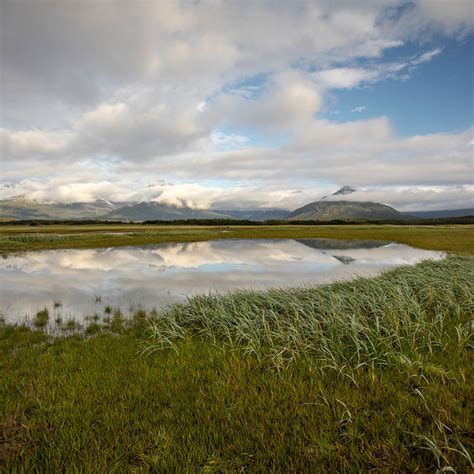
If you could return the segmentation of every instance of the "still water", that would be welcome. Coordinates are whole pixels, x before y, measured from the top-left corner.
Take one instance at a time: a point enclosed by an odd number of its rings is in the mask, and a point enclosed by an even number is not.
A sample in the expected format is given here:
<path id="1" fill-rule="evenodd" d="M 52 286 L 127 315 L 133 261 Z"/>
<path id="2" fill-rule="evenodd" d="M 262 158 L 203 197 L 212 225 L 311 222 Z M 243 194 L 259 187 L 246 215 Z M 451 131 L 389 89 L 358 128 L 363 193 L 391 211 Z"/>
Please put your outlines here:
<path id="1" fill-rule="evenodd" d="M 20 321 L 46 307 L 53 311 L 55 300 L 57 308 L 65 317 L 74 317 L 79 320 L 93 313 L 102 313 L 106 306 L 119 307 L 126 312 L 142 307 L 146 309 L 161 308 L 171 303 L 185 300 L 188 296 L 198 293 L 225 292 L 240 288 L 261 289 L 273 287 L 304 286 L 375 274 L 400 265 L 412 265 L 422 260 L 443 258 L 443 253 L 417 249 L 396 243 L 323 239 L 254 239 L 236 240 L 227 239 L 202 242 L 165 244 L 143 247 L 125 247 L 102 249 L 36 251 L 7 255 L 0 259 L 0 310 L 7 321 Z"/>

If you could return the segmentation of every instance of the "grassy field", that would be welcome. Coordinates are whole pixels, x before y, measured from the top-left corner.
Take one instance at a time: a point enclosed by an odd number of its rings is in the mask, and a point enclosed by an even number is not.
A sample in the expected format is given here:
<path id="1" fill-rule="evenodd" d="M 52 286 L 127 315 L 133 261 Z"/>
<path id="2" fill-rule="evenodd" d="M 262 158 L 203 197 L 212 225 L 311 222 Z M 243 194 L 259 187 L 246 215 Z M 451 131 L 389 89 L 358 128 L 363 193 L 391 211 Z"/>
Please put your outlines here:
<path id="1" fill-rule="evenodd" d="M 451 255 L 445 260 L 401 268 L 372 279 L 364 279 L 308 289 L 237 293 L 219 297 L 199 296 L 158 315 L 138 311 L 130 322 L 111 309 L 98 321 L 92 321 L 82 334 L 54 339 L 42 331 L 0 324 L 0 364 L 2 375 L 0 390 L 0 470 L 32 472 L 78 470 L 89 472 L 245 471 L 396 472 L 472 471 L 474 446 L 473 377 L 473 257 Z M 420 247 L 440 249 L 455 253 L 473 254 L 472 228 L 452 226 L 444 228 L 350 227 L 298 228 L 299 236 L 396 240 Z M 294 237 L 295 228 L 231 229 L 234 236 Z M 203 232 L 202 239 L 211 237 L 220 229 L 146 229 L 154 236 L 184 231 Z M 38 315 L 39 329 L 48 315 Z"/>
<path id="2" fill-rule="evenodd" d="M 153 244 L 171 242 L 201 241 L 222 238 L 328 238 L 382 240 L 392 240 L 421 248 L 474 254 L 474 225 L 445 225 L 427 226 L 405 225 L 351 225 L 317 226 L 233 226 L 229 227 L 203 226 L 149 226 L 137 224 L 128 225 L 54 226 L 0 226 L 0 252 L 64 248 L 87 248 Z"/>

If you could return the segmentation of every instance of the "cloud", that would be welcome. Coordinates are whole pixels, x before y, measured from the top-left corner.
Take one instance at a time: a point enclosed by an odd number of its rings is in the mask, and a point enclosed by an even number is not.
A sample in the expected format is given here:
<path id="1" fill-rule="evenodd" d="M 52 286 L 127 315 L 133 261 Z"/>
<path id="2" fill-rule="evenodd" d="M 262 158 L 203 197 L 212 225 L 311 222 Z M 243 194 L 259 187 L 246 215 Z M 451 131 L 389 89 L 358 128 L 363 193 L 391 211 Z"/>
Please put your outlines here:
<path id="1" fill-rule="evenodd" d="M 183 2 L 179 1 L 127 3 L 113 0 L 109 2 L 60 2 L 45 0 L 41 2 L 3 2 L 1 22 L 3 107 L 5 116 L 19 118 L 17 111 L 27 104 L 31 112 L 46 119 L 42 105 L 67 111 L 61 104 L 66 102 L 73 113 L 110 101 L 117 90 L 139 85 L 153 88 L 165 95 L 172 89 L 192 91 L 201 98 L 216 91 L 224 84 L 259 74 L 284 70 L 296 62 L 321 69 L 324 64 L 338 64 L 360 58 L 380 58 L 386 50 L 399 46 L 409 39 L 421 37 L 426 28 L 454 35 L 472 28 L 472 8 L 469 1 L 456 0 L 448 3 L 435 0 L 417 1 L 400 17 L 389 13 L 408 4 L 405 0 L 339 2 L 300 0 L 292 2 L 211 2 Z"/>
<path id="2" fill-rule="evenodd" d="M 345 67 L 341 67 L 323 70 L 317 72 L 313 75 L 316 82 L 322 87 L 328 89 L 351 89 L 362 85 L 374 83 L 378 81 L 390 79 L 403 80 L 407 80 L 419 66 L 432 60 L 443 52 L 441 48 L 437 48 L 418 54 L 401 62 L 390 62 L 371 65 L 363 68 Z"/>
<path id="3" fill-rule="evenodd" d="M 329 196 L 324 200 L 337 201 L 343 200 L 348 201 L 366 201 L 379 202 L 389 204 L 402 212 L 422 210 L 433 210 L 456 209 L 471 207 L 469 204 L 474 192 L 474 185 L 462 185 L 460 186 L 422 186 L 418 187 L 402 186 L 397 186 L 382 188 L 370 188 L 358 189 L 352 194 L 341 196 Z"/>
<path id="4" fill-rule="evenodd" d="M 323 87 L 339 89 L 345 89 L 352 88 L 364 82 L 368 82 L 376 80 L 379 76 L 379 72 L 375 70 L 372 71 L 367 69 L 359 68 L 333 68 L 335 69 L 324 70 L 315 74 L 317 80 Z"/>
<path id="5" fill-rule="evenodd" d="M 268 81 L 265 88 L 257 98 L 249 99 L 237 89 L 219 95 L 215 102 L 214 107 L 210 106 L 210 113 L 222 118 L 229 124 L 241 127 L 254 127 L 264 132 L 273 133 L 305 126 L 320 109 L 322 100 L 320 92 L 308 75 L 296 70 L 289 70 L 273 75 Z"/>
<path id="6" fill-rule="evenodd" d="M 474 24 L 474 7 L 471 0 L 455 0 L 448 2 L 441 0 L 417 0 L 409 3 L 403 15 L 398 20 L 394 26 L 394 30 L 399 34 L 415 36 L 426 36 L 435 32 L 441 32 L 447 35 L 458 37 L 462 37 L 471 32 Z"/>
<path id="7" fill-rule="evenodd" d="M 116 180 L 123 176 L 139 178 L 157 176 L 194 182 L 213 180 L 226 180 L 230 185 L 240 186 L 243 180 L 249 185 L 270 182 L 289 188 L 299 187 L 310 179 L 316 187 L 321 181 L 344 182 L 359 186 L 376 185 L 418 185 L 467 184 L 471 182 L 473 162 L 471 141 L 473 134 L 473 128 L 457 133 L 436 133 L 403 138 L 396 136 L 387 117 L 338 123 L 313 117 L 309 108 L 297 118 L 304 126 L 292 128 L 285 117 L 276 116 L 269 124 L 262 123 L 261 133 L 272 133 L 277 137 L 284 132 L 290 133 L 285 144 L 275 147 L 267 144 L 253 145 L 242 135 L 223 134 L 197 138 L 191 134 L 189 144 L 170 141 L 161 141 L 156 129 L 141 130 L 133 126 L 131 132 L 124 128 L 121 134 L 136 133 L 136 148 L 127 148 L 128 141 L 122 142 L 118 130 L 113 135 L 101 134 L 88 137 L 81 126 L 77 136 L 69 137 L 63 150 L 64 157 L 58 164 L 57 147 L 51 156 L 37 160 L 28 155 L 35 147 L 43 153 L 46 145 L 34 134 L 25 136 L 15 145 L 16 161 L 2 163 L 3 175 L 7 178 L 18 180 L 20 152 L 29 151 L 20 159 L 39 176 L 47 177 L 57 176 L 67 180 L 67 176 L 81 177 L 85 180 L 103 178 Z M 87 159 L 87 152 L 92 143 L 104 153 L 117 153 L 117 159 L 93 161 Z M 7 134 L 7 144 L 15 138 L 17 133 Z M 146 133 L 158 135 L 152 140 L 146 140 Z M 257 125 L 262 116 L 254 118 L 255 130 L 259 130 Z M 163 151 L 152 156 L 154 150 L 151 144 Z M 140 138 L 147 142 L 142 146 Z M 67 159 L 75 156 L 81 159 Z M 96 138 L 101 137 L 103 144 Z"/>
<path id="8" fill-rule="evenodd" d="M 45 2 L 3 2 L 0 29 L 2 48 L 1 69 L 2 126 L 0 136 L 2 175 L 31 197 L 69 202 L 100 197 L 116 201 L 162 199 L 202 206 L 267 206 L 294 207 L 316 198 L 331 183 L 347 183 L 357 186 L 463 186 L 472 178 L 472 130 L 400 138 L 394 131 L 388 116 L 339 123 L 322 119 L 332 90 L 365 87 L 382 80 L 405 80 L 418 68 L 442 54 L 442 47 L 428 47 L 430 34 L 442 34 L 459 39 L 472 30 L 472 2 L 454 2 L 390 0 L 376 2 L 369 0 L 332 2 L 327 0 L 213 2 L 104 2 Z M 385 52 L 409 42 L 424 45 L 417 54 L 394 62 L 385 60 Z M 179 184 L 144 185 L 158 176 Z M 364 112 L 365 105 L 351 111 Z"/>
<path id="9" fill-rule="evenodd" d="M 443 49 L 439 48 L 434 49 L 421 54 L 414 58 L 411 62 L 412 65 L 416 66 L 430 61 L 435 57 L 441 54 Z"/>
<path id="10" fill-rule="evenodd" d="M 367 107 L 365 106 L 358 106 L 351 110 L 351 112 L 356 112 L 360 113 L 366 111 L 367 109 Z"/>

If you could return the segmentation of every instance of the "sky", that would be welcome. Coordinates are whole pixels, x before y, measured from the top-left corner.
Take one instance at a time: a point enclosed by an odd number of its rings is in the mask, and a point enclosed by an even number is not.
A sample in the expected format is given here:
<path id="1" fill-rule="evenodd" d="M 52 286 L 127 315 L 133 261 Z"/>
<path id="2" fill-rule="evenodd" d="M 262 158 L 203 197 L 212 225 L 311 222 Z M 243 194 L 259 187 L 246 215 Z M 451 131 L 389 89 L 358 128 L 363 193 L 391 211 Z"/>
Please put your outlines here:
<path id="1" fill-rule="evenodd" d="M 236 0 L 230 1 L 0 0 L 0 200 L 20 195 L 28 199 L 49 202 L 90 202 L 100 198 L 115 202 L 153 201 L 215 209 L 297 208 L 348 185 L 358 190 L 344 199 L 379 201 L 403 211 L 467 208 L 474 205 L 474 3 L 470 0 Z"/>

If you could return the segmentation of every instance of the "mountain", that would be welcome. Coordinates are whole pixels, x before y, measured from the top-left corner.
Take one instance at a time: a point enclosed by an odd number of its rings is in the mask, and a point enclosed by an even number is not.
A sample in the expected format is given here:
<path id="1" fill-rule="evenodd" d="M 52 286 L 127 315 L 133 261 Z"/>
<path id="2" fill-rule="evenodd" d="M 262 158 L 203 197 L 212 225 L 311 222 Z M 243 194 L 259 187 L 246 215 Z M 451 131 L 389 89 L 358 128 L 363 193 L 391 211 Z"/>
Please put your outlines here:
<path id="1" fill-rule="evenodd" d="M 347 185 L 345 185 L 337 191 L 331 194 L 331 196 L 344 195 L 352 194 L 353 193 L 357 190 Z M 322 200 L 327 199 L 327 196 L 325 196 L 320 199 Z"/>
<path id="2" fill-rule="evenodd" d="M 446 210 L 428 211 L 424 211 L 404 212 L 403 214 L 407 216 L 412 216 L 412 217 L 429 219 L 436 218 L 462 217 L 469 216 L 474 216 L 474 209 L 469 208 L 467 209 Z"/>
<path id="3" fill-rule="evenodd" d="M 332 250 L 368 249 L 379 248 L 385 246 L 392 242 L 386 241 L 356 240 L 348 239 L 318 239 L 320 238 L 313 239 L 296 239 L 296 241 L 308 247 L 315 249 L 327 251 Z"/>
<path id="4" fill-rule="evenodd" d="M 233 218 L 241 220 L 251 220 L 255 221 L 276 220 L 282 220 L 287 218 L 291 212 L 287 210 L 281 209 L 261 209 L 257 210 L 223 210 L 215 211 L 221 213 Z"/>
<path id="5" fill-rule="evenodd" d="M 351 194 L 356 191 L 355 189 L 349 186 L 345 185 L 337 191 L 332 194 L 333 195 L 344 195 Z"/>
<path id="6" fill-rule="evenodd" d="M 139 202 L 126 205 L 104 215 L 103 218 L 109 220 L 141 221 L 150 220 L 166 220 L 170 221 L 175 220 L 198 219 L 220 219 L 229 218 L 229 216 L 216 212 L 211 211 L 194 209 L 186 206 L 180 207 L 164 203 L 152 202 Z"/>
<path id="7" fill-rule="evenodd" d="M 389 206 L 374 202 L 338 201 L 318 201 L 306 205 L 294 211 L 288 216 L 287 220 L 310 220 L 319 221 L 342 220 L 350 221 L 363 220 L 405 220 L 409 218 Z"/>
<path id="8" fill-rule="evenodd" d="M 0 201 L 0 215 L 2 218 L 23 219 L 98 219 L 115 209 L 119 205 L 103 200 L 97 200 L 91 203 L 72 203 L 68 204 L 56 203 L 47 203 L 28 200 L 23 196 L 18 196 Z"/>
<path id="9" fill-rule="evenodd" d="M 22 196 L 11 198 L 0 201 L 0 218 L 4 219 L 31 220 L 29 219 L 60 220 L 72 220 L 91 219 L 132 221 L 163 220 L 210 219 L 225 219 L 252 220 L 260 221 L 273 219 L 277 220 L 284 219 L 289 215 L 290 211 L 279 209 L 243 210 L 215 211 L 194 209 L 186 206 L 180 207 L 165 203 L 149 202 L 114 203 L 100 199 L 90 203 L 72 203 L 68 204 L 41 202 L 29 200 Z"/>
<path id="10" fill-rule="evenodd" d="M 17 219 L 22 220 L 39 219 L 51 220 L 56 219 L 74 220 L 89 219 L 138 221 L 149 220 L 211 219 L 217 219 L 230 218 L 222 213 L 194 209 L 187 207 L 179 207 L 162 203 L 151 202 L 129 203 L 112 203 L 108 201 L 99 199 L 91 203 L 73 203 L 67 204 L 38 202 L 29 200 L 22 196 L 12 198 L 0 201 L 0 216 L 4 219 Z"/>

